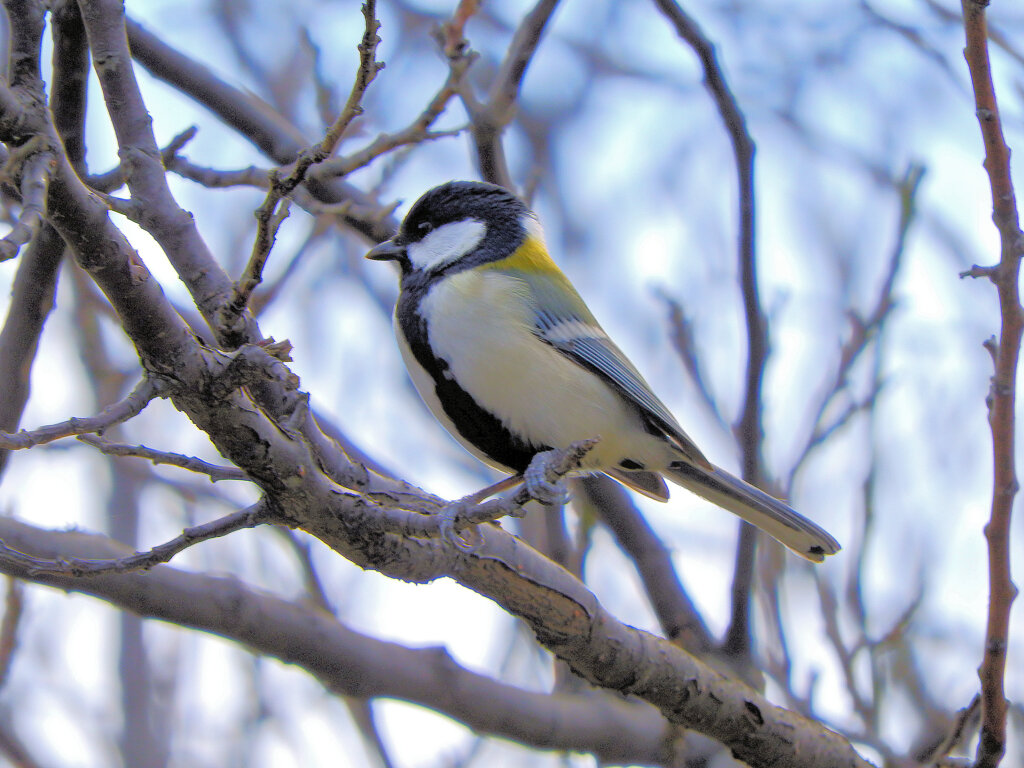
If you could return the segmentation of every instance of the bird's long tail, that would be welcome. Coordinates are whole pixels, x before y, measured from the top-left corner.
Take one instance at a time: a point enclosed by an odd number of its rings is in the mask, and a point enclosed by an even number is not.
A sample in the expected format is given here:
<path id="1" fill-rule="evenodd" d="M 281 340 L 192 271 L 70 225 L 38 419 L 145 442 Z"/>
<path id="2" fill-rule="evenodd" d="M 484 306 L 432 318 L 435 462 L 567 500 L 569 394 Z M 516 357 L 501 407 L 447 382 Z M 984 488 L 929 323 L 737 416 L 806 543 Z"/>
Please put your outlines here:
<path id="1" fill-rule="evenodd" d="M 827 532 L 780 501 L 717 467 L 709 471 L 684 462 L 676 462 L 665 474 L 667 478 L 699 496 L 731 512 L 765 532 L 802 557 L 815 562 L 822 562 L 826 556 L 838 552 L 841 548 L 838 542 Z"/>

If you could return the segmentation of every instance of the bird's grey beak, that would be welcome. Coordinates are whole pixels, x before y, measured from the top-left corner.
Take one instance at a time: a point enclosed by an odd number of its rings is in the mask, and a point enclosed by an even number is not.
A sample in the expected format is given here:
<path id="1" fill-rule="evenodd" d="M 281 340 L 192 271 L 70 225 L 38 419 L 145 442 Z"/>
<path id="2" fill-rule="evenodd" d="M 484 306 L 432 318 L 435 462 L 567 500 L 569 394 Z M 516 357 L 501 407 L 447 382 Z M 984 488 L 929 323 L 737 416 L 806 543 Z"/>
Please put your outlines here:
<path id="1" fill-rule="evenodd" d="M 382 242 L 366 253 L 365 258 L 373 260 L 396 260 L 402 258 L 405 254 L 405 246 L 397 243 L 393 239 L 389 239 Z"/>

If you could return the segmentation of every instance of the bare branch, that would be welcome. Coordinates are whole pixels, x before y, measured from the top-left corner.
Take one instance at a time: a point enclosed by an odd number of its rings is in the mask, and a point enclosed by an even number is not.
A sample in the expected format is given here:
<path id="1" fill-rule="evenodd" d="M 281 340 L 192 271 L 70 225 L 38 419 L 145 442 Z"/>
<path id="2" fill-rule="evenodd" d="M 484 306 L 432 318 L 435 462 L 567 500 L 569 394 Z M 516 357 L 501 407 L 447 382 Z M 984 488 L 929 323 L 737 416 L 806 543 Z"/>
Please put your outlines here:
<path id="1" fill-rule="evenodd" d="M 671 732 L 660 713 L 646 704 L 588 691 L 580 695 L 553 695 L 524 690 L 464 668 L 446 652 L 431 648 L 409 648 L 354 632 L 318 606 L 299 601 L 289 601 L 246 586 L 237 579 L 196 574 L 159 564 L 147 573 L 109 573 L 83 579 L 64 574 L 42 574 L 28 578 L 27 568 L 0 556 L 0 570 L 60 588 L 93 595 L 138 615 L 157 618 L 231 639 L 258 654 L 275 657 L 305 670 L 332 692 L 365 700 L 383 696 L 413 702 L 449 715 L 477 731 L 507 737 L 545 749 L 592 752 L 608 764 L 665 764 L 671 756 Z M 5 517 L 0 520 L 0 536 L 8 545 L 39 560 L 54 561 L 66 553 L 80 560 L 114 560 L 124 558 L 126 547 L 106 537 L 79 533 L 43 531 Z"/>
<path id="2" fill-rule="evenodd" d="M 357 696 L 388 695 L 423 702 L 475 724 L 486 715 L 487 730 L 510 735 L 508 724 L 523 725 L 503 704 L 516 691 L 477 675 L 467 680 L 445 654 L 438 686 L 423 687 L 423 673 L 436 670 L 429 660 L 434 652 L 414 651 L 354 634 L 321 610 L 251 592 L 234 579 L 214 579 L 158 565 L 149 573 L 106 573 L 85 579 L 62 573 L 30 573 L 36 564 L 50 565 L 64 555 L 80 561 L 123 558 L 120 547 L 98 536 L 40 531 L 8 518 L 0 518 L 0 538 L 9 548 L 0 552 L 0 570 L 23 578 L 96 595 L 132 611 L 227 636 L 257 650 L 298 664 L 320 678 L 331 690 Z M 624 693 L 632 693 L 655 704 L 671 721 L 690 724 L 728 744 L 738 757 L 756 768 L 784 764 L 791 768 L 869 768 L 837 734 L 775 706 L 747 686 L 727 680 L 666 641 L 622 624 L 601 609 L 593 596 L 570 575 L 497 528 L 483 525 L 484 546 L 457 570 L 479 590 L 502 593 L 504 602 L 518 606 L 529 623 L 538 619 L 537 610 L 563 612 L 563 619 L 541 638 L 558 652 L 573 656 L 575 669 Z M 596 721 L 583 710 L 563 711 L 562 702 L 594 701 L 589 691 L 583 698 L 534 694 L 528 698 L 535 723 L 538 711 L 551 713 L 539 720 L 546 745 L 551 745 L 553 723 L 562 724 L 553 732 L 561 739 L 568 738 L 570 723 L 586 728 L 590 740 L 585 748 L 617 762 L 636 762 L 629 754 L 636 746 L 625 734 L 636 734 L 639 745 L 649 743 L 622 714 L 649 711 L 600 707 Z M 664 722 L 659 718 L 653 724 L 661 742 L 657 753 L 664 763 L 666 744 Z M 494 708 L 500 705 L 506 726 L 493 725 Z M 575 584 L 566 594 L 554 586 L 559 581 Z M 482 568 L 472 564 L 477 558 L 488 561 Z"/>
<path id="3" fill-rule="evenodd" d="M 360 61 L 354 83 L 344 109 L 319 143 L 300 153 L 289 175 L 281 179 L 276 172 L 270 175 L 270 188 L 263 203 L 256 211 L 257 232 L 250 258 L 242 275 L 232 288 L 230 296 L 218 313 L 217 324 L 229 348 L 234 348 L 245 342 L 244 324 L 240 324 L 252 293 L 262 281 L 262 272 L 275 240 L 278 229 L 288 213 L 287 204 L 278 209 L 278 204 L 304 181 L 311 166 L 322 162 L 330 156 L 353 119 L 363 112 L 361 103 L 367 88 L 385 64 L 376 61 L 376 52 L 380 39 L 377 33 L 380 27 L 375 15 L 376 0 L 366 0 L 362 6 L 366 28 L 358 48 Z"/>
<path id="4" fill-rule="evenodd" d="M 996 768 L 1005 752 L 1007 707 L 1004 688 L 1007 652 L 1009 645 L 1009 616 L 1017 590 L 1011 579 L 1010 540 L 1013 503 L 1019 487 L 1015 466 L 1015 420 L 1016 382 L 1024 314 L 1020 301 L 1018 284 L 1021 258 L 1024 247 L 1009 160 L 1010 153 L 1003 135 L 988 53 L 987 2 L 976 0 L 962 0 L 966 41 L 965 53 L 975 98 L 976 111 L 985 149 L 984 165 L 990 182 L 994 221 L 1000 237 L 1001 251 L 999 263 L 990 276 L 997 288 L 1002 326 L 995 354 L 995 369 L 988 398 L 994 470 L 990 520 L 985 528 L 989 559 L 989 598 L 985 650 L 979 671 L 982 705 L 982 730 L 977 749 L 975 768 Z"/>
<path id="5" fill-rule="evenodd" d="M 72 557 L 42 558 L 20 552 L 0 540 L 0 560 L 25 571 L 29 577 L 48 576 L 94 577 L 114 573 L 122 574 L 145 570 L 169 561 L 180 552 L 196 544 L 240 530 L 251 528 L 276 520 L 265 502 L 261 501 L 245 509 L 206 524 L 187 528 L 178 536 L 145 552 L 137 552 L 131 555 L 114 559 L 95 560 Z"/>
<path id="6" fill-rule="evenodd" d="M 128 21 L 127 26 L 132 55 L 157 78 L 163 80 L 205 106 L 277 163 L 283 165 L 293 162 L 308 144 L 299 131 L 278 113 L 256 97 L 231 86 L 211 73 L 207 67 L 174 49 L 133 21 Z M 379 242 L 392 236 L 399 225 L 392 214 L 380 214 L 381 207 L 374 198 L 340 179 L 334 179 L 329 183 L 316 185 L 312 193 L 322 204 L 333 205 L 350 201 L 356 205 L 344 215 L 345 224 L 374 242 Z"/>
<path id="7" fill-rule="evenodd" d="M 201 238 L 191 214 L 179 207 L 168 188 L 160 152 L 133 68 L 125 27 L 124 4 L 118 0 L 83 0 L 80 4 L 94 66 L 116 136 L 126 180 L 134 201 L 143 212 L 139 222 L 158 242 L 186 286 L 207 323 L 216 331 L 215 315 L 230 290 L 230 281 Z"/>
<path id="8" fill-rule="evenodd" d="M 894 288 L 904 260 L 907 238 L 917 216 L 917 197 L 924 174 L 923 166 L 912 164 L 907 169 L 897 188 L 900 211 L 896 236 L 886 272 L 871 309 L 865 316 L 850 311 L 850 335 L 841 346 L 838 363 L 827 390 L 819 400 L 813 419 L 811 432 L 791 470 L 785 484 L 787 488 L 818 446 L 856 414 L 871 408 L 880 394 L 883 384 L 879 373 L 868 395 L 849 405 L 828 424 L 825 419 L 831 405 L 841 393 L 847 390 L 850 375 L 855 365 L 863 356 L 872 343 L 878 344 L 885 325 L 895 307 Z"/>
<path id="9" fill-rule="evenodd" d="M 942 734 L 942 738 L 925 754 L 921 756 L 920 762 L 931 768 L 939 768 L 950 754 L 962 744 L 970 738 L 972 732 L 977 729 L 980 718 L 981 700 L 980 696 L 975 696 L 968 705 L 958 711 L 946 733 Z"/>
<path id="10" fill-rule="evenodd" d="M 225 480 L 247 481 L 250 479 L 244 472 L 235 467 L 216 465 L 197 458 L 175 453 L 156 450 L 142 445 L 131 445 L 112 443 L 88 434 L 77 435 L 77 439 L 100 450 L 103 454 L 124 457 L 135 457 L 150 461 L 155 465 L 162 464 L 176 466 L 198 474 L 207 475 L 212 483 Z"/>
<path id="11" fill-rule="evenodd" d="M 53 75 L 50 104 L 54 125 L 61 139 L 67 157 L 80 176 L 85 174 L 85 117 L 89 64 L 88 45 L 77 2 L 59 2 L 53 7 L 52 18 L 53 55 L 52 59 Z"/>
<path id="12" fill-rule="evenodd" d="M 465 25 L 474 14 L 479 10 L 481 0 L 459 0 L 458 5 L 451 19 L 442 25 L 443 49 L 446 56 L 450 59 L 463 54 L 466 43 L 464 33 Z"/>
<path id="13" fill-rule="evenodd" d="M 65 245 L 53 228 L 46 225 L 21 258 L 14 280 L 7 316 L 0 334 L 0 430 L 9 432 L 17 429 L 29 397 L 31 374 L 43 328 L 54 302 L 58 273 Z M 0 473 L 6 467 L 9 452 L 0 448 Z"/>
<path id="14" fill-rule="evenodd" d="M 620 485 L 605 476 L 583 478 L 579 485 L 586 500 L 592 503 L 620 546 L 633 562 L 642 580 L 649 599 L 666 637 L 692 653 L 702 655 L 714 647 L 714 638 L 682 583 L 672 562 L 671 553 L 629 498 Z"/>
<path id="15" fill-rule="evenodd" d="M 0 448 L 7 450 L 20 450 L 51 442 L 62 438 L 89 433 L 99 433 L 108 428 L 132 418 L 142 411 L 148 403 L 159 395 L 157 385 L 148 377 L 144 377 L 124 399 L 108 406 L 97 416 L 83 418 L 73 417 L 66 421 L 29 431 L 22 430 L 17 433 L 0 433 Z"/>
<path id="16" fill-rule="evenodd" d="M 9 83 L 13 90 L 33 101 L 42 103 L 45 99 L 41 75 L 41 45 L 45 21 L 44 16 L 46 9 L 43 3 L 36 0 L 4 0 L 3 4 L 7 11 L 7 22 L 9 26 L 10 40 L 8 71 Z"/>
<path id="17" fill-rule="evenodd" d="M 761 306 L 758 284 L 755 233 L 754 163 L 755 145 L 747 129 L 744 115 L 724 76 L 713 45 L 694 20 L 673 0 L 655 0 L 656 5 L 674 27 L 678 36 L 693 48 L 701 63 L 705 87 L 715 103 L 732 144 L 739 192 L 739 231 L 737 256 L 747 340 L 747 360 L 742 410 L 734 429 L 740 447 L 742 478 L 756 487 L 765 482 L 761 452 L 763 439 L 761 388 L 769 349 L 767 321 Z M 724 645 L 729 656 L 745 656 L 750 654 L 750 603 L 757 532 L 752 525 L 741 523 L 733 576 L 731 618 Z"/>
<path id="18" fill-rule="evenodd" d="M 463 57 L 452 61 L 448 76 L 445 82 L 421 114 L 407 128 L 392 134 L 381 134 L 373 142 L 362 149 L 347 156 L 325 160 L 313 173 L 318 180 L 333 176 L 342 177 L 369 164 L 375 159 L 400 147 L 457 135 L 465 129 L 445 131 L 429 131 L 430 127 L 444 111 L 449 101 L 463 86 L 462 81 L 471 59 Z"/>
<path id="19" fill-rule="evenodd" d="M 432 509 L 420 499 L 408 512 L 402 505 L 403 500 L 408 505 L 408 499 L 397 498 L 392 493 L 367 494 L 367 498 L 381 504 L 380 513 L 384 531 L 421 538 L 448 537 L 473 526 L 494 521 L 507 516 L 522 516 L 522 506 L 535 499 L 524 485 L 512 497 L 483 500 L 523 483 L 523 477 L 516 474 L 439 509 Z M 581 459 L 598 441 L 594 439 L 578 441 L 566 449 L 554 452 L 544 463 L 546 480 L 553 483 L 579 468 Z"/>
<path id="20" fill-rule="evenodd" d="M 482 178 L 511 190 L 514 188 L 500 136 L 514 117 L 516 100 L 527 68 L 538 46 L 545 28 L 557 6 L 558 0 L 539 0 L 535 6 L 526 14 L 516 32 L 490 88 L 487 101 L 481 102 L 473 95 L 468 85 L 461 90 L 460 95 L 471 120 L 470 130 L 476 149 L 479 170 Z M 447 28 L 449 40 L 445 48 L 461 55 L 466 48 L 462 44 L 450 44 L 455 31 L 460 32 L 473 8 L 460 6 L 454 22 Z"/>
<path id="21" fill-rule="evenodd" d="M 380 42 L 378 34 L 380 23 L 376 18 L 376 0 L 366 0 L 361 7 L 365 22 L 365 30 L 361 41 L 357 48 L 360 55 L 360 62 L 355 80 L 344 109 L 326 133 L 320 145 L 320 152 L 326 157 L 332 153 L 353 119 L 363 113 L 361 102 L 368 87 L 379 72 L 384 68 L 384 64 L 376 61 L 376 50 Z"/>
<path id="22" fill-rule="evenodd" d="M 19 768 L 45 768 L 43 763 L 36 760 L 30 749 L 22 741 L 15 732 L 8 718 L 4 718 L 0 723 L 0 753 L 9 759 L 11 763 Z"/>
<path id="23" fill-rule="evenodd" d="M 679 301 L 664 291 L 659 291 L 658 295 L 668 306 L 672 344 L 696 387 L 706 408 L 714 417 L 719 426 L 728 431 L 728 425 L 708 384 L 698 357 L 698 348 L 694 338 L 692 324 Z"/>
<path id="24" fill-rule="evenodd" d="M 24 606 L 24 586 L 22 582 L 11 577 L 7 577 L 2 619 L 0 619 L 0 686 L 7 682 L 10 670 L 18 645 L 18 632 L 23 614 Z"/>
<path id="25" fill-rule="evenodd" d="M 104 193 L 108 193 L 124 185 L 126 179 L 125 174 L 125 165 L 121 163 L 111 170 L 102 174 L 90 177 L 86 180 L 90 187 Z M 178 158 L 177 153 L 197 135 L 199 129 L 195 126 L 190 126 L 172 139 L 160 152 L 162 165 L 168 170 L 173 170 L 171 166 Z"/>

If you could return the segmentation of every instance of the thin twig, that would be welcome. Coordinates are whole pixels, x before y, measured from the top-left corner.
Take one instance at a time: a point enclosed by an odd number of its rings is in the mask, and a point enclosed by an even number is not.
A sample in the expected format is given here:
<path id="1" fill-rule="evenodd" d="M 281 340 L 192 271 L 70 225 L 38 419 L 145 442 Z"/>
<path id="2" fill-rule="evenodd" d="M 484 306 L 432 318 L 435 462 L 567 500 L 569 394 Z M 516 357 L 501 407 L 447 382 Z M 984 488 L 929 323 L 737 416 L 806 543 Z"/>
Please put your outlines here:
<path id="1" fill-rule="evenodd" d="M 353 119 L 363 113 L 361 102 L 368 87 L 376 76 L 384 67 L 383 63 L 376 61 L 376 49 L 380 42 L 379 34 L 380 24 L 375 15 L 376 0 L 366 0 L 361 7 L 365 22 L 364 34 L 357 48 L 360 55 L 360 63 L 354 83 L 345 106 L 337 119 L 327 131 L 320 145 L 320 150 L 325 157 L 332 153 Z"/>
<path id="2" fill-rule="evenodd" d="M 178 156 L 172 159 L 168 166 L 168 170 L 208 188 L 215 189 L 243 186 L 266 190 L 271 186 L 271 170 L 254 166 L 239 169 L 225 170 L 206 167 L 197 165 L 182 157 Z"/>
<path id="3" fill-rule="evenodd" d="M 109 193 L 124 185 L 126 178 L 126 171 L 123 164 L 119 164 L 111 170 L 99 175 L 88 177 L 87 182 L 90 187 L 100 192 Z M 178 134 L 160 151 L 162 163 L 165 169 L 171 170 L 171 165 L 179 159 L 177 154 L 198 134 L 198 128 L 193 125 Z"/>
<path id="4" fill-rule="evenodd" d="M 939 768 L 945 763 L 945 759 L 965 741 L 970 738 L 980 719 L 981 696 L 975 696 L 967 706 L 960 709 L 942 737 L 925 755 L 920 756 L 920 762 L 929 768 Z"/>
<path id="5" fill-rule="evenodd" d="M 144 377 L 125 398 L 105 408 L 96 416 L 83 418 L 73 417 L 66 421 L 29 431 L 22 430 L 16 433 L 0 433 L 0 449 L 17 450 L 29 448 L 66 437 L 83 435 L 87 433 L 99 433 L 112 426 L 123 422 L 139 414 L 150 401 L 157 397 L 159 393 L 156 384 L 148 377 Z"/>
<path id="6" fill-rule="evenodd" d="M 714 47 L 695 21 L 673 0 L 654 0 L 657 6 L 674 27 L 677 35 L 693 48 L 701 63 L 705 87 L 715 103 L 732 143 L 739 191 L 739 233 L 737 255 L 747 340 L 747 362 L 742 412 L 733 430 L 740 446 L 743 479 L 755 486 L 763 484 L 764 476 L 761 452 L 763 439 L 761 386 L 769 349 L 767 323 L 760 301 L 758 286 L 755 244 L 754 143 L 747 129 L 745 118 L 734 95 L 727 84 Z M 744 522 L 737 546 L 732 587 L 732 614 L 724 645 L 728 655 L 742 656 L 750 653 L 750 599 L 754 575 L 754 557 L 757 538 L 756 529 Z"/>
<path id="7" fill-rule="evenodd" d="M 121 574 L 150 569 L 156 565 L 169 562 L 178 553 L 198 543 L 223 536 L 239 530 L 256 527 L 271 521 L 273 516 L 268 505 L 262 500 L 247 508 L 205 524 L 187 528 L 178 536 L 145 552 L 138 552 L 122 558 L 107 560 L 72 558 L 40 558 L 20 552 L 0 541 L 0 558 L 19 567 L 27 569 L 29 576 L 51 575 L 79 577 L 89 577 L 115 573 Z"/>
<path id="8" fill-rule="evenodd" d="M 855 711 L 866 728 L 870 727 L 879 704 L 862 693 L 857 677 L 856 658 L 859 648 L 859 642 L 850 647 L 844 642 L 840 624 L 840 608 L 832 586 L 820 575 L 820 571 L 814 569 L 813 574 L 817 588 L 826 637 L 831 645 L 843 673 L 846 690 Z"/>
<path id="9" fill-rule="evenodd" d="M 1018 284 L 1021 257 L 1024 246 L 1009 161 L 1010 152 L 1003 135 L 988 53 L 988 35 L 985 11 L 987 3 L 979 0 L 962 0 L 966 42 L 965 50 L 985 152 L 984 166 L 990 182 L 994 222 L 1000 235 L 1001 251 L 998 265 L 988 276 L 997 287 L 1001 320 L 1000 338 L 994 352 L 995 368 L 988 397 L 989 417 L 993 447 L 993 489 L 990 519 L 984 530 L 988 544 L 989 598 L 984 656 L 979 669 L 982 705 L 982 728 L 976 754 L 975 768 L 996 768 L 1005 752 L 1007 707 L 1004 685 L 1009 634 L 1009 616 L 1017 590 L 1011 579 L 1010 534 L 1013 503 L 1018 489 L 1015 465 L 1015 391 L 1024 314 L 1020 301 Z"/>
<path id="10" fill-rule="evenodd" d="M 362 149 L 347 156 L 325 160 L 316 171 L 316 177 L 320 179 L 331 176 L 342 177 L 369 164 L 378 157 L 400 147 L 458 135 L 464 130 L 463 128 L 441 131 L 429 131 L 430 127 L 444 111 L 448 103 L 462 87 L 463 78 L 471 60 L 467 58 L 461 58 L 453 61 L 445 82 L 420 115 L 405 129 L 391 134 L 381 134 L 371 143 Z"/>
<path id="11" fill-rule="evenodd" d="M 78 435 L 78 440 L 96 448 L 106 455 L 141 458 L 150 461 L 155 465 L 163 464 L 175 466 L 199 474 L 207 475 L 211 482 L 226 480 L 246 481 L 250 479 L 243 471 L 235 467 L 212 464 L 198 458 L 175 453 L 156 450 L 143 445 L 132 445 L 112 443 L 89 434 Z"/>
<path id="12" fill-rule="evenodd" d="M 855 415 L 871 408 L 875 403 L 884 383 L 879 377 L 866 397 L 852 403 L 830 422 L 826 422 L 825 418 L 839 394 L 847 389 L 850 373 L 872 343 L 877 341 L 896 304 L 894 297 L 895 284 L 904 260 L 907 237 L 917 217 L 917 197 L 924 174 L 924 166 L 912 164 L 907 169 L 897 188 L 899 196 L 900 213 L 896 236 L 885 276 L 871 310 L 864 316 L 850 311 L 850 334 L 841 347 L 838 365 L 826 393 L 819 399 L 811 432 L 789 474 L 786 486 L 791 484 L 793 478 L 813 454 L 814 450 Z"/>
<path id="13" fill-rule="evenodd" d="M 361 5 L 366 27 L 358 47 L 360 61 L 355 80 L 344 108 L 320 142 L 302 152 L 294 163 L 291 172 L 282 178 L 276 171 L 270 173 L 270 188 L 263 203 L 256 209 L 257 232 L 250 258 L 239 280 L 234 284 L 230 296 L 218 313 L 218 326 L 229 349 L 244 343 L 242 318 L 252 293 L 262 281 L 262 273 L 273 246 L 279 227 L 288 214 L 286 198 L 304 181 L 310 168 L 329 157 L 353 120 L 363 112 L 361 103 L 368 86 L 385 65 L 376 60 L 376 51 L 380 41 L 378 34 L 380 24 L 375 15 L 376 0 L 367 0 Z"/>
<path id="14" fill-rule="evenodd" d="M 130 19 L 127 26 L 132 55 L 155 76 L 204 106 L 279 165 L 291 164 L 308 145 L 300 131 L 271 107 L 251 93 L 235 88 L 213 74 L 206 66 L 174 49 Z M 322 205 L 331 205 L 352 201 L 357 204 L 345 218 L 344 224 L 375 242 L 379 242 L 394 235 L 399 223 L 393 216 L 382 214 L 375 198 L 341 179 L 335 179 L 310 191 Z M 0 106 L 5 102 L 5 92 L 0 88 Z"/>
<path id="15" fill-rule="evenodd" d="M 450 20 L 444 23 L 441 28 L 443 48 L 445 55 L 450 58 L 460 55 L 464 52 L 466 44 L 464 32 L 466 23 L 479 9 L 481 0 L 459 0 L 458 5 Z"/>
<path id="16" fill-rule="evenodd" d="M 695 385 L 707 410 L 712 414 L 719 425 L 728 433 L 728 425 L 713 395 L 707 379 L 704 374 L 698 354 L 698 347 L 695 343 L 692 322 L 685 312 L 681 303 L 666 291 L 659 291 L 658 295 L 665 303 L 668 309 L 671 329 L 670 336 L 673 346 Z"/>

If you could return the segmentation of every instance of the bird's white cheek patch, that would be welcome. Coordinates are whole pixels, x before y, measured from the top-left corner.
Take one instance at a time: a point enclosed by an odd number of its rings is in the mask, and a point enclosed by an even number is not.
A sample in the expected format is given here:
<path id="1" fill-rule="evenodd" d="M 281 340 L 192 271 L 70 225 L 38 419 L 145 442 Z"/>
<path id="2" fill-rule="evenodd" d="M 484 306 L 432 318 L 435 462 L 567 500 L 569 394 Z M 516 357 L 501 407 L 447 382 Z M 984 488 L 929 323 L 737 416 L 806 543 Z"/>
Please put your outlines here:
<path id="1" fill-rule="evenodd" d="M 486 226 L 483 222 L 473 219 L 466 219 L 445 224 L 432 231 L 421 240 L 408 246 L 407 253 L 414 267 L 419 270 L 429 270 L 455 261 L 472 251 L 482 240 L 486 232 Z"/>

